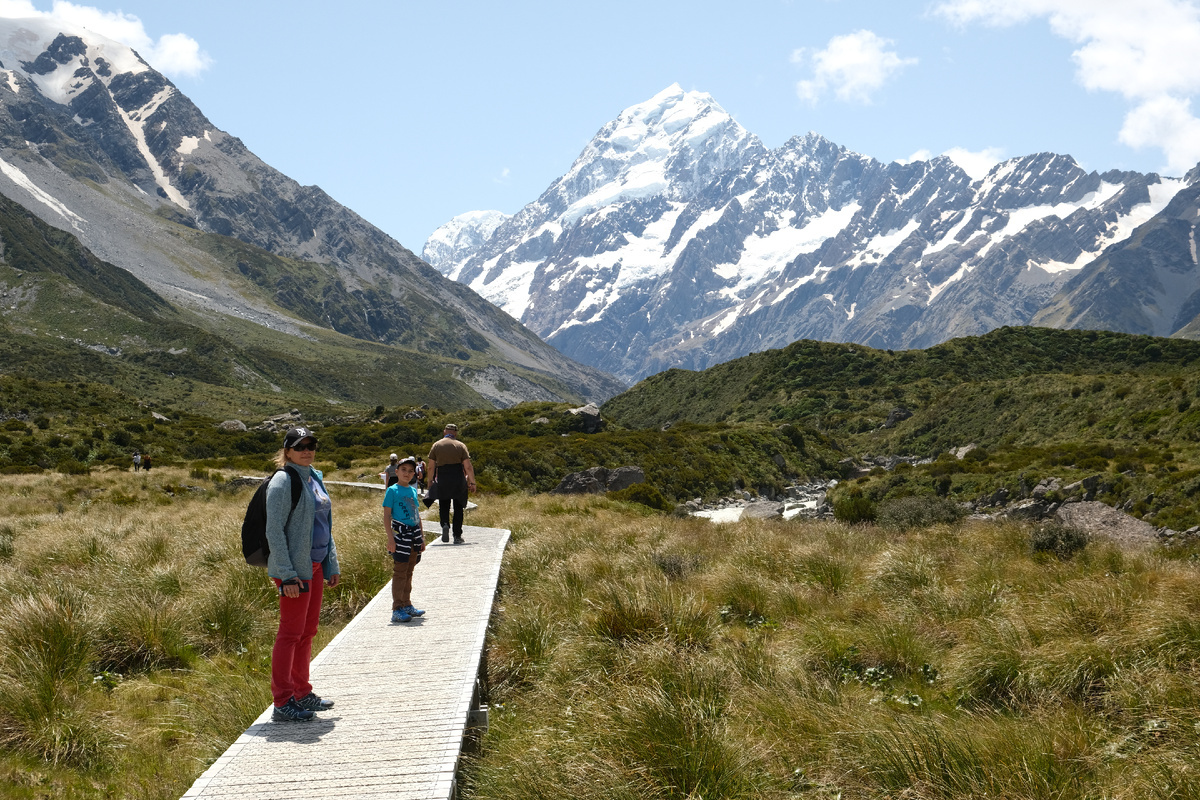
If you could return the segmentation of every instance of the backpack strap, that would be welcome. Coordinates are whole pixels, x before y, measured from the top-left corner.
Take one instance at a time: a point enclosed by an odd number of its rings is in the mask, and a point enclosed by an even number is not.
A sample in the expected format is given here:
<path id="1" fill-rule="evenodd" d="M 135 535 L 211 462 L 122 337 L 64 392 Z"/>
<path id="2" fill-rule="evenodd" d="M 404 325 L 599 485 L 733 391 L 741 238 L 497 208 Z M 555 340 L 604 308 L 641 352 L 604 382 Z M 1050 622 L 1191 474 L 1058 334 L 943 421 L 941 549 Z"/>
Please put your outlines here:
<path id="1" fill-rule="evenodd" d="M 299 501 L 303 488 L 302 481 L 297 470 L 290 466 L 286 466 L 282 469 L 288 474 L 291 494 L 291 507 L 284 526 L 285 530 L 290 522 L 291 517 Z"/>

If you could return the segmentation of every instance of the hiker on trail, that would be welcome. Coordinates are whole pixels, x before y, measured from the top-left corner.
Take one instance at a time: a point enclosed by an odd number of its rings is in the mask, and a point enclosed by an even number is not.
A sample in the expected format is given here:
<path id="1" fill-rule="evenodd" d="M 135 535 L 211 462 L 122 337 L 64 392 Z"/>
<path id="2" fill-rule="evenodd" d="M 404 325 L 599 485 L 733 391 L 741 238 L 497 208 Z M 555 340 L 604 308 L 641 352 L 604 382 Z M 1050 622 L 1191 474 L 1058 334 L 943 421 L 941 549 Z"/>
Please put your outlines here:
<path id="1" fill-rule="evenodd" d="M 141 461 L 142 469 L 147 472 L 151 471 L 151 458 L 149 454 L 142 455 Z"/>
<path id="2" fill-rule="evenodd" d="M 331 530 L 331 503 L 320 471 L 312 469 L 318 439 L 307 427 L 293 427 L 286 432 L 282 448 L 276 456 L 275 463 L 280 469 L 271 477 L 267 492 L 266 536 L 269 543 L 268 574 L 279 588 L 280 620 L 271 660 L 271 682 L 274 721 L 311 721 L 315 712 L 328 710 L 334 703 L 313 693 L 309 677 L 312 643 L 318 627 L 324 584 L 337 587 L 341 575 Z M 293 511 L 290 484 L 294 472 L 305 487 Z"/>
<path id="3" fill-rule="evenodd" d="M 427 457 L 431 479 L 437 483 L 436 497 L 439 504 L 439 513 L 442 532 L 442 542 L 450 542 L 451 518 L 451 504 L 453 504 L 453 531 L 455 544 L 463 544 L 463 517 L 469 492 L 476 489 L 475 475 L 467 446 L 457 438 L 458 426 L 449 422 L 444 429 L 444 437 L 433 444 Z"/>
<path id="4" fill-rule="evenodd" d="M 424 459 L 417 458 L 417 461 L 415 473 L 417 487 L 420 492 L 424 492 L 426 488 L 426 467 Z"/>
<path id="5" fill-rule="evenodd" d="M 392 623 L 405 623 L 425 614 L 424 610 L 416 609 L 412 603 L 411 594 L 414 568 L 420 562 L 425 546 L 422 522 L 419 516 L 419 497 L 414 484 L 416 459 L 410 456 L 400 460 L 396 469 L 397 481 L 388 487 L 382 504 L 387 548 L 393 559 L 392 600 Z"/>
<path id="6" fill-rule="evenodd" d="M 140 452 L 135 451 L 132 458 L 133 469 L 134 473 L 139 472 L 142 464 L 142 457 Z"/>
<path id="7" fill-rule="evenodd" d="M 384 472 L 385 486 L 390 487 L 397 482 L 397 467 L 399 459 L 398 454 L 392 453 L 389 457 L 389 463 Z"/>

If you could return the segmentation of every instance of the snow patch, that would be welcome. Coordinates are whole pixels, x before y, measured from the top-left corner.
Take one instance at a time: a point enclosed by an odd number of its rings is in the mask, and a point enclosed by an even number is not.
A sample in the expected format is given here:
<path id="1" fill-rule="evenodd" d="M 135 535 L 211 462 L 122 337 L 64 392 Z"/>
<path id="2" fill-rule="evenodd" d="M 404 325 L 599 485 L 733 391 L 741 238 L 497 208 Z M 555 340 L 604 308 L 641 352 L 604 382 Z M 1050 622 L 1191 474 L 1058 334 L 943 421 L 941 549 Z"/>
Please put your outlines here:
<path id="1" fill-rule="evenodd" d="M 79 230 L 79 223 L 86 221 L 73 212 L 63 203 L 39 187 L 20 169 L 0 158 L 0 171 L 14 183 L 25 190 L 36 200 L 57 213 L 70 223 L 74 229 Z"/>
<path id="2" fill-rule="evenodd" d="M 177 149 L 177 152 L 182 155 L 189 155 L 198 148 L 201 137 L 185 136 L 182 139 L 180 144 Z"/>
<path id="3" fill-rule="evenodd" d="M 840 209 L 830 209 L 811 218 L 801 227 L 791 227 L 794 211 L 787 211 L 778 229 L 764 236 L 754 234 L 747 238 L 738 261 L 714 266 L 714 272 L 726 280 L 737 279 L 737 285 L 721 291 L 728 296 L 739 296 L 771 275 L 780 271 L 797 256 L 815 251 L 826 241 L 844 229 L 860 208 L 859 203 L 851 203 Z"/>

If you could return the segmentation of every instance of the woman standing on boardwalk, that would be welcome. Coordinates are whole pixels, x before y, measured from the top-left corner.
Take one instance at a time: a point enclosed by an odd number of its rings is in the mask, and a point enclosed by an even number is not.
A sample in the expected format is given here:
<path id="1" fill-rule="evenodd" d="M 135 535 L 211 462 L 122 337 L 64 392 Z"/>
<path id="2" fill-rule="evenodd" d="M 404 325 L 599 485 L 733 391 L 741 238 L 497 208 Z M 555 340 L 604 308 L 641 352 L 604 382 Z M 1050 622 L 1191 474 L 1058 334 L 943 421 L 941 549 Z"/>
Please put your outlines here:
<path id="1" fill-rule="evenodd" d="M 277 721 L 310 721 L 316 712 L 330 709 L 334 703 L 313 693 L 309 677 L 312 643 L 318 627 L 324 584 L 338 586 L 340 575 L 331 529 L 331 502 L 323 484 L 322 473 L 312 468 L 318 441 L 307 427 L 294 427 L 287 431 L 282 448 L 276 456 L 277 471 L 270 480 L 267 492 L 266 536 L 269 544 L 268 573 L 278 587 L 280 598 L 280 623 L 272 653 L 271 682 L 274 706 L 273 719 Z M 292 481 L 300 481 L 298 496 L 293 494 Z"/>

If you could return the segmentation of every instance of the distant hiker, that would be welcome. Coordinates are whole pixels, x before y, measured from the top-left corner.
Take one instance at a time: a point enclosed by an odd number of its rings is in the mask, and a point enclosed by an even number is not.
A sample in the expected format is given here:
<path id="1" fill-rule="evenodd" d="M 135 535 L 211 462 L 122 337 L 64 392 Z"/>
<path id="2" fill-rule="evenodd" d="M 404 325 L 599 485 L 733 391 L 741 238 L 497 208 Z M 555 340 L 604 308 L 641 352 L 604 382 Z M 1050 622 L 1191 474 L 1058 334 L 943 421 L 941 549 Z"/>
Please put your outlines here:
<path id="1" fill-rule="evenodd" d="M 142 457 L 140 452 L 135 452 L 132 457 L 133 467 L 133 472 L 139 472 L 142 464 Z"/>
<path id="2" fill-rule="evenodd" d="M 417 458 L 416 471 L 415 470 L 417 486 L 420 492 L 424 492 L 426 487 L 426 467 L 424 459 Z"/>
<path id="3" fill-rule="evenodd" d="M 270 546 L 267 568 L 279 591 L 280 620 L 271 660 L 271 682 L 274 721 L 310 721 L 316 712 L 328 710 L 334 703 L 313 693 L 309 677 L 312 643 L 318 627 L 324 583 L 336 588 L 341 577 L 331 527 L 331 502 L 323 483 L 322 473 L 311 466 L 315 458 L 317 439 L 307 427 L 293 427 L 286 432 L 282 448 L 274 460 L 279 469 L 270 480 L 267 492 L 266 536 Z M 297 504 L 292 508 L 291 481 L 295 472 L 307 490 L 301 492 Z"/>
<path id="4" fill-rule="evenodd" d="M 151 458 L 149 454 L 144 454 L 141 459 L 141 465 L 144 470 L 148 472 L 151 470 Z"/>
<path id="5" fill-rule="evenodd" d="M 388 486 L 382 505 L 387 548 L 393 559 L 392 600 L 392 623 L 405 623 L 416 617 L 423 616 L 426 612 L 413 606 L 411 596 L 414 567 L 420 562 L 425 546 L 422 522 L 419 516 L 419 497 L 414 485 L 416 460 L 411 456 L 400 460 L 396 468 L 395 482 Z"/>
<path id="6" fill-rule="evenodd" d="M 453 502 L 453 531 L 455 544 L 463 544 L 463 517 L 469 492 L 476 489 L 475 476 L 467 446 L 457 439 L 458 429 L 456 424 L 450 423 L 444 427 L 444 437 L 433 444 L 427 457 L 431 479 L 437 482 L 437 496 L 443 542 L 450 542 L 451 516 L 451 505 Z"/>
<path id="7" fill-rule="evenodd" d="M 398 454 L 392 453 L 389 457 L 389 463 L 384 472 L 385 486 L 390 487 L 397 482 L 397 476 Z"/>

